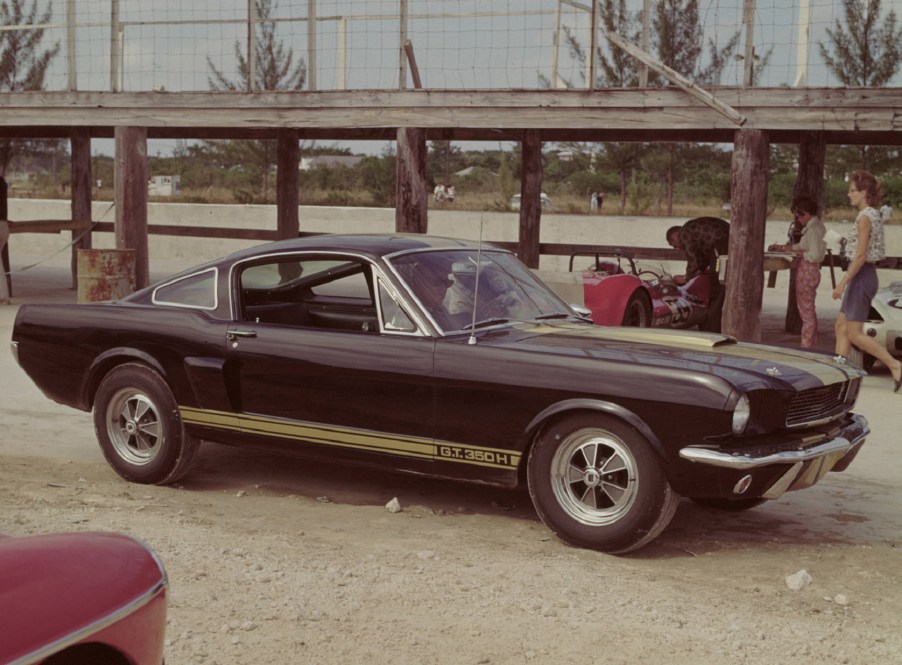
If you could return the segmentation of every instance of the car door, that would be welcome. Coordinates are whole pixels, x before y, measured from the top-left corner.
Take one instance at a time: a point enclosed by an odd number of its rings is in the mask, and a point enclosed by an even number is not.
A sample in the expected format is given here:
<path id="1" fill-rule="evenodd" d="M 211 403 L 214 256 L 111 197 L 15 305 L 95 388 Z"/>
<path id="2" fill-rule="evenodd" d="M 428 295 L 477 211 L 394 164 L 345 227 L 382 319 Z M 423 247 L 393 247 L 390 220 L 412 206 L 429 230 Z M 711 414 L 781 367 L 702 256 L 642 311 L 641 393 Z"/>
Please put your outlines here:
<path id="1" fill-rule="evenodd" d="M 243 320 L 234 323 L 228 331 L 228 364 L 242 431 L 257 439 L 297 446 L 309 454 L 337 460 L 369 462 L 387 466 L 429 472 L 433 461 L 433 339 L 407 330 L 394 332 L 379 324 L 372 265 L 357 257 L 336 255 L 299 255 L 250 265 L 236 271 Z"/>

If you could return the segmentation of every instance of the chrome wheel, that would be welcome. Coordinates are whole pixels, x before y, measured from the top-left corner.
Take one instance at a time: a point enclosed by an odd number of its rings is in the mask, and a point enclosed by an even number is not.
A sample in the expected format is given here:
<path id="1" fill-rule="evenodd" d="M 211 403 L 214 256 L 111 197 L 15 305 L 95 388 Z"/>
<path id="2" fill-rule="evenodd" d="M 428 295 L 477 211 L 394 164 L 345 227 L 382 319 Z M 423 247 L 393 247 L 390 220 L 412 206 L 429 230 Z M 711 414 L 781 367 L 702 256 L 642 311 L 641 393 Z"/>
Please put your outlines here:
<path id="1" fill-rule="evenodd" d="M 550 470 L 552 491 L 559 505 L 571 519 L 588 526 L 601 526 L 615 523 L 627 514 L 635 501 L 639 491 L 637 462 L 629 448 L 619 439 L 608 432 L 592 429 L 583 429 L 575 432 L 562 442 L 553 456 Z"/>
<path id="2" fill-rule="evenodd" d="M 129 387 L 116 392 L 108 403 L 106 422 L 109 440 L 117 455 L 130 464 L 142 466 L 153 462 L 160 453 L 163 428 L 157 406 L 144 394 Z"/>

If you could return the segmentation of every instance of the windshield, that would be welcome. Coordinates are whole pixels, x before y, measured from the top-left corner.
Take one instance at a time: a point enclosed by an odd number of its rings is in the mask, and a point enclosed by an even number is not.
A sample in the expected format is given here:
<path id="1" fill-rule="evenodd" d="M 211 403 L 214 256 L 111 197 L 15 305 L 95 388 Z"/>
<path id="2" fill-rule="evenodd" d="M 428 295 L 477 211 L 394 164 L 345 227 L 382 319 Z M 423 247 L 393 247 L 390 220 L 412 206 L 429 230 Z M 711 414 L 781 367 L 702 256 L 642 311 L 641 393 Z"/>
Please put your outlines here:
<path id="1" fill-rule="evenodd" d="M 416 299 L 443 331 L 469 330 L 475 320 L 476 325 L 502 322 L 512 320 L 533 320 L 546 318 L 573 316 L 573 312 L 523 264 L 511 254 L 494 251 L 469 249 L 418 252 L 395 257 L 391 262 Z"/>

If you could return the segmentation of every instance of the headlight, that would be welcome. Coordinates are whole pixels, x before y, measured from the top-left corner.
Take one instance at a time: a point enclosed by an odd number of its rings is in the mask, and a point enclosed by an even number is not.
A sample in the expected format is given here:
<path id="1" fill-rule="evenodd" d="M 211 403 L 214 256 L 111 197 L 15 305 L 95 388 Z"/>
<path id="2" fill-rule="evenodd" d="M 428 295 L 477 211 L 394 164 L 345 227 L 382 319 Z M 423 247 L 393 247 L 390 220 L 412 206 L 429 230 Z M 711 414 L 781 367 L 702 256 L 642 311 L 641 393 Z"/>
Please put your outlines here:
<path id="1" fill-rule="evenodd" d="M 750 403 L 747 395 L 743 394 L 737 402 L 733 412 L 732 423 L 732 430 L 734 434 L 739 435 L 744 432 L 750 419 Z"/>

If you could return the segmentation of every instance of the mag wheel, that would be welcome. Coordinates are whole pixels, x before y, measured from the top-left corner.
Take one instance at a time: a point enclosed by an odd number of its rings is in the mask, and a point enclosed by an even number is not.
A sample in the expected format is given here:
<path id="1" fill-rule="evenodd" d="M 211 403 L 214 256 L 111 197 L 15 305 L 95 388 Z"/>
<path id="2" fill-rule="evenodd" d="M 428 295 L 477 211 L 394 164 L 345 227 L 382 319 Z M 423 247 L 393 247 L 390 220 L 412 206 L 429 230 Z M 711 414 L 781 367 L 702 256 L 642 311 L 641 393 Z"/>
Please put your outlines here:
<path id="1" fill-rule="evenodd" d="M 553 424 L 537 440 L 530 453 L 527 470 L 530 493 L 539 516 L 548 527 L 568 544 L 614 553 L 624 553 L 641 547 L 657 537 L 669 523 L 674 513 L 678 499 L 664 475 L 661 462 L 646 439 L 634 428 L 619 420 L 602 415 L 581 415 Z"/>
<path id="2" fill-rule="evenodd" d="M 651 324 L 652 311 L 651 313 L 651 305 L 647 296 L 637 289 L 631 296 L 625 308 L 621 326 L 634 327 L 649 327 Z"/>
<path id="3" fill-rule="evenodd" d="M 118 474 L 129 481 L 152 484 L 163 484 L 177 481 L 187 470 L 197 449 L 197 441 L 185 433 L 176 402 L 168 386 L 158 373 L 144 365 L 129 363 L 115 368 L 104 377 L 95 396 L 94 413 L 95 432 L 105 457 Z"/>

